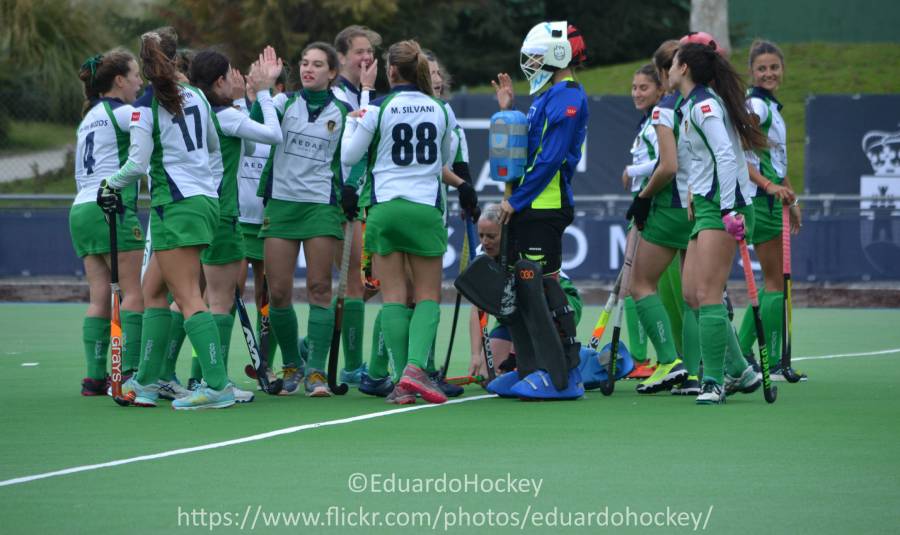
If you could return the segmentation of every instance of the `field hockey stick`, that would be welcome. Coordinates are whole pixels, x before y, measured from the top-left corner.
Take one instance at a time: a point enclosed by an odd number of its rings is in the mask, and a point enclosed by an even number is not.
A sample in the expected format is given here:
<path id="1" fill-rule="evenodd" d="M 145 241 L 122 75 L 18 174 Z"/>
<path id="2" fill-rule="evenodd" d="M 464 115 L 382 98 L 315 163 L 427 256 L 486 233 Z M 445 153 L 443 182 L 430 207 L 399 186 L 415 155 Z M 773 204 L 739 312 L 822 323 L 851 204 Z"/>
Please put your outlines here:
<path id="1" fill-rule="evenodd" d="M 754 317 L 754 321 L 757 335 L 757 341 L 760 353 L 760 364 L 763 376 L 763 389 L 765 400 L 770 404 L 775 402 L 777 397 L 777 389 L 772 383 L 769 372 L 769 355 L 765 337 L 765 333 L 761 319 L 757 289 L 752 269 L 749 250 L 745 239 L 739 241 L 740 254 L 746 283 Z"/>
<path id="2" fill-rule="evenodd" d="M 482 348 L 486 366 L 489 382 L 496 378 L 496 373 L 494 369 L 494 362 L 492 350 L 490 344 L 490 338 L 488 328 L 488 316 L 486 312 L 480 309 L 476 309 L 481 332 Z M 474 244 L 478 243 L 478 239 L 476 227 L 474 221 L 466 220 L 466 232 L 470 243 Z M 473 256 L 477 247 L 472 247 Z"/>
<path id="3" fill-rule="evenodd" d="M 782 206 L 782 245 L 783 267 L 783 322 L 781 367 L 784 378 L 791 383 L 799 382 L 802 377 L 791 368 L 792 334 L 792 289 L 791 264 L 790 210 L 788 206 Z"/>
<path id="4" fill-rule="evenodd" d="M 338 384 L 336 380 L 338 372 L 338 363 L 345 298 L 353 235 L 353 226 L 352 221 L 348 221 L 345 228 L 338 287 L 335 305 L 335 317 L 328 362 L 328 387 L 335 395 L 345 395 L 350 387 L 345 383 Z"/>
<path id="5" fill-rule="evenodd" d="M 440 371 L 440 375 L 442 378 L 446 377 L 452 352 L 461 304 L 462 294 L 457 291 L 449 341 L 444 363 Z M 475 247 L 471 242 L 467 231 L 463 237 L 463 242 L 459 267 L 460 275 L 468 266 L 469 261 L 475 256 Z M 467 217 L 465 223 L 470 223 Z"/>
<path id="6" fill-rule="evenodd" d="M 282 389 L 282 380 L 280 379 L 270 382 L 268 374 L 268 364 L 263 354 L 261 353 L 255 337 L 254 330 L 241 295 L 239 287 L 235 287 L 235 304 L 244 336 L 247 345 L 252 367 L 256 376 L 256 379 L 261 389 L 271 395 L 277 395 Z"/>
<path id="7" fill-rule="evenodd" d="M 149 266 L 152 255 L 151 235 L 149 222 L 148 221 L 147 231 L 145 237 L 144 251 L 143 253 L 140 277 L 142 283 L 147 270 Z"/>
<path id="8" fill-rule="evenodd" d="M 463 376 L 460 376 L 444 378 L 446 383 L 460 386 L 464 386 L 470 384 L 483 382 L 485 378 L 480 375 L 467 375 Z"/>
<path id="9" fill-rule="evenodd" d="M 268 364 L 269 345 L 271 342 L 271 330 L 269 312 L 269 305 L 267 281 L 264 275 L 262 286 L 262 294 L 261 303 L 258 311 L 260 327 L 259 348 L 260 353 Z M 245 374 L 252 379 L 257 379 L 255 368 L 251 364 L 245 365 Z"/>
<path id="10" fill-rule="evenodd" d="M 625 269 L 620 269 L 619 273 L 615 282 L 612 290 L 608 297 L 607 301 L 594 327 L 589 345 L 590 349 L 597 350 L 608 323 L 611 313 L 616 302 L 616 297 L 619 291 L 622 279 L 622 274 Z"/>
<path id="11" fill-rule="evenodd" d="M 121 310 L 120 310 L 122 295 L 119 284 L 116 215 L 107 213 L 105 215 L 109 228 L 110 254 L 111 315 L 110 322 L 111 386 L 112 397 L 117 404 L 127 407 L 130 403 L 122 397 L 121 387 L 122 383 L 122 352 L 123 348 L 122 341 Z"/>
<path id="12" fill-rule="evenodd" d="M 621 326 L 624 309 L 625 298 L 629 295 L 633 260 L 636 253 L 639 237 L 637 228 L 634 224 L 628 234 L 625 254 L 618 291 L 616 293 L 617 302 L 613 326 L 613 330 L 610 354 L 610 359 L 607 370 L 608 374 L 607 380 L 600 387 L 602 395 L 608 396 L 614 392 L 616 377 L 617 358 L 621 332 Z"/>

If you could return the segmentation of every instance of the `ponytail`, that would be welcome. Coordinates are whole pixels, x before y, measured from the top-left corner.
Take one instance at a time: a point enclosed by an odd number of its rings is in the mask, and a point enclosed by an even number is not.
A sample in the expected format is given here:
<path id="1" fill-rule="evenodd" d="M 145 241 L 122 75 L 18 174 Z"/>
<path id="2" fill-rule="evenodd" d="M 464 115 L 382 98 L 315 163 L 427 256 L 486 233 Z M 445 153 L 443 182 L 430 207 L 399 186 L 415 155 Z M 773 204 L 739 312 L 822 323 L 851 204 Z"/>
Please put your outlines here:
<path id="1" fill-rule="evenodd" d="M 417 42 L 412 39 L 395 43 L 390 46 L 386 55 L 388 64 L 395 67 L 398 75 L 403 81 L 415 84 L 420 91 L 430 96 L 435 96 L 431 83 L 430 70 L 427 57 Z"/>
<path id="2" fill-rule="evenodd" d="M 111 90 L 115 81 L 116 76 L 127 76 L 132 63 L 135 59 L 131 53 L 121 48 L 117 48 L 102 54 L 98 54 L 87 59 L 81 66 L 79 70 L 79 78 L 82 82 L 85 99 L 82 114 L 86 114 L 101 95 Z"/>
<path id="3" fill-rule="evenodd" d="M 430 67 L 427 57 L 423 52 L 419 51 L 417 54 L 416 84 L 420 91 L 434 97 L 434 93 L 431 81 Z"/>
<path id="4" fill-rule="evenodd" d="M 751 119 L 745 103 L 746 88 L 740 77 L 728 61 L 709 46 L 691 43 L 680 45 L 677 55 L 679 62 L 688 66 L 693 83 L 708 85 L 713 88 L 723 101 L 729 118 L 734 125 L 745 150 L 765 149 L 768 145 L 768 139 Z"/>
<path id="5" fill-rule="evenodd" d="M 155 96 L 162 106 L 173 115 L 178 116 L 182 114 L 183 100 L 180 87 L 177 81 L 177 72 L 174 60 L 177 41 L 174 41 L 172 33 L 165 31 L 152 31 L 142 35 L 140 57 L 142 64 L 142 74 L 153 86 Z M 171 54 L 166 53 L 171 49 Z"/>

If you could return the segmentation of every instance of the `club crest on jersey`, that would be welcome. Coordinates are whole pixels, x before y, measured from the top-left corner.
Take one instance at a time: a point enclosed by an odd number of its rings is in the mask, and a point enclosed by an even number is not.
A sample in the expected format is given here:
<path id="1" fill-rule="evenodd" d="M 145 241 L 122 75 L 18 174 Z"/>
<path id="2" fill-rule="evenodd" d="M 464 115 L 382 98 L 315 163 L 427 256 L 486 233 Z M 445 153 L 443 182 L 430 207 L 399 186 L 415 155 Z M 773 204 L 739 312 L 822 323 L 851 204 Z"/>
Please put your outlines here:
<path id="1" fill-rule="evenodd" d="M 132 232 L 135 239 L 139 241 L 143 241 L 142 231 L 140 227 L 136 226 L 132 228 Z"/>
<path id="2" fill-rule="evenodd" d="M 140 111 L 135 110 L 135 111 L 132 112 L 131 119 L 132 122 L 135 122 L 140 120 Z"/>
<path id="3" fill-rule="evenodd" d="M 701 112 L 705 114 L 711 113 L 712 109 L 710 105 L 706 104 L 705 104 L 701 106 Z"/>
<path id="4" fill-rule="evenodd" d="M 333 120 L 329 120 L 326 125 L 329 132 L 329 134 L 333 132 L 336 126 L 336 122 Z"/>
<path id="5" fill-rule="evenodd" d="M 566 111 L 566 116 L 568 117 L 572 117 L 576 116 L 577 112 L 577 108 L 574 106 L 567 106 Z"/>

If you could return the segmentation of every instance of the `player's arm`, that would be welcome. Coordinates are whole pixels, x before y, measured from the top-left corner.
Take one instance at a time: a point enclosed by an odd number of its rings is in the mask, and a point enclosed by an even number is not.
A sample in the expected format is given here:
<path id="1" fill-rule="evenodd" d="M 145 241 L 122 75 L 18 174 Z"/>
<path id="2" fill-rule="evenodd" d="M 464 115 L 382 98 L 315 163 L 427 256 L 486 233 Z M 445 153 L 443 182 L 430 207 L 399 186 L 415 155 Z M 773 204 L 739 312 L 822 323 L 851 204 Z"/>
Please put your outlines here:
<path id="1" fill-rule="evenodd" d="M 128 158 L 124 165 L 114 174 L 106 179 L 106 184 L 115 189 L 124 189 L 142 177 L 148 168 L 154 145 L 151 131 L 137 124 L 133 117 L 130 129 L 130 142 Z M 133 112 L 140 115 L 149 115 L 149 109 L 142 112 Z"/>
<path id="2" fill-rule="evenodd" d="M 654 126 L 657 136 L 659 151 L 659 158 L 654 161 L 658 164 L 654 169 L 646 186 L 638 195 L 643 198 L 651 198 L 670 182 L 676 174 L 678 165 L 676 143 L 672 129 L 662 125 Z"/>
<path id="3" fill-rule="evenodd" d="M 345 166 L 351 167 L 361 160 L 368 149 L 373 138 L 378 114 L 376 109 L 369 107 L 363 112 L 352 112 L 347 117 L 341 143 L 341 163 Z"/>

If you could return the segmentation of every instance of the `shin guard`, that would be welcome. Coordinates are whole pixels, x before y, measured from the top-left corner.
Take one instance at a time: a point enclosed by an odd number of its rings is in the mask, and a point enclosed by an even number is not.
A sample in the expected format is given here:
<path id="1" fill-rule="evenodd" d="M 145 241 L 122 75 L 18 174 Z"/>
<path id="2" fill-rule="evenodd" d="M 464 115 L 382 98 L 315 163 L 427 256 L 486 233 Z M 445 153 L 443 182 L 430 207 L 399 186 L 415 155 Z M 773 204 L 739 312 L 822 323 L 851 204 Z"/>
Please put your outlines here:
<path id="1" fill-rule="evenodd" d="M 564 390 L 568 384 L 568 374 L 570 367 L 567 361 L 565 351 L 545 296 L 542 270 L 540 264 L 527 260 L 519 260 L 515 266 L 517 312 L 523 319 L 536 358 L 537 368 L 548 372 L 556 390 Z M 517 357 L 521 359 L 515 334 L 511 329 L 517 351 Z M 579 362 L 577 349 L 575 353 L 574 368 Z"/>
<path id="2" fill-rule="evenodd" d="M 577 338 L 577 329 L 574 310 L 570 307 L 564 291 L 556 277 L 543 277 L 543 283 L 546 299 L 554 321 L 558 329 L 565 355 L 567 370 L 579 366 L 580 362 L 580 351 L 581 345 Z"/>

